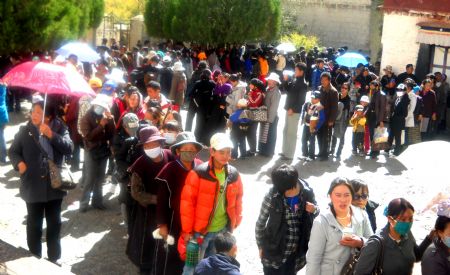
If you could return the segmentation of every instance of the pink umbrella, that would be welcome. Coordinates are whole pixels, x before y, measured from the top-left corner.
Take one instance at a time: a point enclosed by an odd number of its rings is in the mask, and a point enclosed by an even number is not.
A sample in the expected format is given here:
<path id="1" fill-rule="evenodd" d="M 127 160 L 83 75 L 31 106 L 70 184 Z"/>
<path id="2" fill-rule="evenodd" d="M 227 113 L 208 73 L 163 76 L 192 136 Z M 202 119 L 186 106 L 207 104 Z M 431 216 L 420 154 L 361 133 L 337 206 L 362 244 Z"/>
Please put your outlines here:
<path id="1" fill-rule="evenodd" d="M 25 62 L 15 67 L 6 74 L 2 79 L 8 86 L 25 88 L 40 92 L 45 94 L 44 105 L 44 110 L 47 100 L 47 94 L 63 94 L 73 96 L 91 95 L 95 97 L 95 93 L 83 77 L 76 71 L 66 67 L 42 62 Z"/>
<path id="2" fill-rule="evenodd" d="M 96 95 L 84 78 L 76 71 L 66 67 L 42 62 L 25 62 L 15 67 L 6 74 L 2 79 L 8 86 L 25 88 L 48 94 L 63 94 L 71 96 L 81 96 L 86 94 L 94 96 Z"/>

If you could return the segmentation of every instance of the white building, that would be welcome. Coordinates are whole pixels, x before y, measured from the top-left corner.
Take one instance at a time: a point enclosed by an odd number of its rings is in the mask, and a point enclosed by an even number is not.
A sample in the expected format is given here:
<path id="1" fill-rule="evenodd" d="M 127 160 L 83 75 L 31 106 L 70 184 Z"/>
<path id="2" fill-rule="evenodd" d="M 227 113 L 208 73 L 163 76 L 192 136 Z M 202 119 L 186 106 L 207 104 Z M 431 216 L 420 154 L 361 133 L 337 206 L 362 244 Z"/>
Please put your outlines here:
<path id="1" fill-rule="evenodd" d="M 383 8 L 384 16 L 384 20 L 382 34 L 382 52 L 381 67 L 383 68 L 387 65 L 392 65 L 395 73 L 398 74 L 404 71 L 407 64 L 413 64 L 416 68 L 416 75 L 422 80 L 427 73 L 439 71 L 450 76 L 450 0 L 384 0 Z"/>

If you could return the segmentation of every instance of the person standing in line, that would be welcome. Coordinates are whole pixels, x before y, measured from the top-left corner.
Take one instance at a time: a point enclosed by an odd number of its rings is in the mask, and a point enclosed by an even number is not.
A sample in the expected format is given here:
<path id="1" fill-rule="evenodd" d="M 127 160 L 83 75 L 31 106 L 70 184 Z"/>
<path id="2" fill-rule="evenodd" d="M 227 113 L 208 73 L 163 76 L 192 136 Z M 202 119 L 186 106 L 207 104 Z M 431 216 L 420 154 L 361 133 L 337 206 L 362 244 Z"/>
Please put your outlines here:
<path id="1" fill-rule="evenodd" d="M 375 80 L 370 83 L 369 88 L 370 101 L 368 109 L 366 113 L 368 129 L 369 129 L 369 133 L 371 145 L 370 144 L 371 150 L 370 154 L 371 158 L 376 159 L 379 154 L 379 150 L 374 149 L 372 145 L 373 145 L 373 140 L 376 127 L 384 128 L 384 121 L 386 117 L 385 113 L 386 111 L 386 97 L 385 93 L 380 90 L 380 85 L 378 81 Z"/>
<path id="2" fill-rule="evenodd" d="M 288 76 L 284 74 L 283 88 L 287 93 L 286 102 L 284 107 L 287 112 L 285 118 L 285 124 L 283 132 L 283 141 L 281 159 L 288 160 L 292 160 L 294 156 L 296 148 L 298 126 L 302 107 L 305 101 L 307 90 L 307 85 L 305 79 L 306 64 L 302 63 L 297 63 L 295 66 L 295 80 L 288 82 Z"/>
<path id="3" fill-rule="evenodd" d="M 267 118 L 268 118 L 267 122 L 261 123 L 259 139 L 259 154 L 266 157 L 272 157 L 274 154 L 276 143 L 277 136 L 278 112 L 278 108 L 281 95 L 278 85 L 282 84 L 277 73 L 271 73 L 266 79 L 268 86 L 265 95 L 264 100 L 264 104 L 267 108 Z"/>
<path id="4" fill-rule="evenodd" d="M 345 140 L 345 134 L 348 127 L 351 100 L 349 94 L 350 85 L 347 81 L 341 85 L 340 89 L 338 107 L 338 113 L 335 124 L 333 128 L 332 138 L 331 143 L 331 148 L 330 155 L 334 155 L 338 161 L 341 155 Z M 335 152 L 336 146 L 337 144 L 337 149 Z M 337 142 L 339 138 L 339 143 Z"/>
<path id="5" fill-rule="evenodd" d="M 9 149 L 9 156 L 12 166 L 19 172 L 21 181 L 20 190 L 20 196 L 26 202 L 27 212 L 26 223 L 27 243 L 30 252 L 40 258 L 42 254 L 42 244 L 43 222 L 44 216 L 46 221 L 46 236 L 48 260 L 56 264 L 61 256 L 60 232 L 61 228 L 61 205 L 66 192 L 51 187 L 49 169 L 47 159 L 51 160 L 60 167 L 64 162 L 64 156 L 71 154 L 73 147 L 67 128 L 62 121 L 55 116 L 55 108 L 48 103 L 44 112 L 44 101 L 39 101 L 32 104 L 30 121 L 19 129 Z"/>
<path id="6" fill-rule="evenodd" d="M 318 134 L 318 138 L 319 152 L 318 156 L 320 161 L 324 161 L 328 160 L 329 152 L 329 145 L 331 140 L 332 132 L 333 127 L 337 117 L 338 104 L 339 100 L 339 95 L 337 91 L 331 84 L 331 76 L 329 72 L 324 72 L 321 76 L 321 87 L 320 85 L 321 100 L 320 101 L 324 109 L 325 113 L 325 122 L 324 126 L 319 129 Z"/>
<path id="7" fill-rule="evenodd" d="M 115 126 L 113 117 L 110 112 L 110 107 L 112 103 L 112 98 L 103 94 L 99 94 L 92 102 L 92 106 L 82 119 L 80 127 L 84 143 L 85 155 L 85 165 L 86 169 L 83 192 L 80 201 L 80 213 L 87 212 L 92 192 L 92 206 L 97 209 L 102 210 L 106 209 L 103 203 L 102 187 L 105 177 L 107 161 L 111 153 L 110 146 L 110 141 L 112 140 L 115 130 Z"/>
<path id="8" fill-rule="evenodd" d="M 213 243 L 213 239 L 219 234 L 227 231 L 231 233 L 240 223 L 242 219 L 242 204 L 243 188 L 239 172 L 232 166 L 228 164 L 231 157 L 231 150 L 233 147 L 231 140 L 225 133 L 216 133 L 211 138 L 210 160 L 194 168 L 188 175 L 181 194 L 181 201 L 180 208 L 181 212 L 182 238 L 187 243 L 190 241 L 199 243 L 199 260 L 209 256 L 213 255 L 215 251 Z M 187 264 L 184 265 L 183 275 L 192 275 L 194 272 L 194 267 Z M 180 255 L 185 254 L 185 247 L 179 247 L 179 251 Z"/>
<path id="9" fill-rule="evenodd" d="M 6 125 L 9 121 L 9 118 L 7 109 L 6 104 L 6 85 L 2 82 L 0 80 L 0 165 L 6 163 L 6 154 L 7 156 L 6 148 L 6 144 L 5 140 L 4 131 L 6 127 Z"/>

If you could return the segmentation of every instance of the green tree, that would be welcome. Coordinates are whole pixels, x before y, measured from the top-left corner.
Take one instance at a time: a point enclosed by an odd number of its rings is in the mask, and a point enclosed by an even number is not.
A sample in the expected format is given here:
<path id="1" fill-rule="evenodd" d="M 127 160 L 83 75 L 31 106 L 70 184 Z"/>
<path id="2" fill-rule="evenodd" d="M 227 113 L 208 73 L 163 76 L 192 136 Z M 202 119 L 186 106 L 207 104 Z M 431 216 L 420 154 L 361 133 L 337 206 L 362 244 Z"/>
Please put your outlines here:
<path id="1" fill-rule="evenodd" d="M 216 45 L 227 43 L 236 43 L 260 41 L 272 41 L 278 38 L 281 22 L 281 9 L 280 0 L 148 0 L 145 12 L 145 21 L 149 35 L 154 37 L 167 38 L 182 41 L 205 43 Z"/>
<path id="2" fill-rule="evenodd" d="M 6 54 L 17 51 L 39 50 L 57 48 L 64 41 L 76 39 L 84 35 L 88 28 L 98 26 L 103 18 L 103 0 L 30 0 L 26 1 L 20 0 L 4 0 L 0 2 L 0 54 Z"/>

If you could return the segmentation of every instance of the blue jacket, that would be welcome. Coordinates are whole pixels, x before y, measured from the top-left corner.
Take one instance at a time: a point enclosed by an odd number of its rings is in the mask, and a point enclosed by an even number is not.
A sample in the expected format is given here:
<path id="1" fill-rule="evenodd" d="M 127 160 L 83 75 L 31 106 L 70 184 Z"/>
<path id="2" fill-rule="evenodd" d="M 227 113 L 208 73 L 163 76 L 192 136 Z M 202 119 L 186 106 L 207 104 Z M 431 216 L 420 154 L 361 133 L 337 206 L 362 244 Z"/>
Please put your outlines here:
<path id="1" fill-rule="evenodd" d="M 9 121 L 8 113 L 6 105 L 6 86 L 4 85 L 0 85 L 0 125 L 8 123 Z"/>
<path id="2" fill-rule="evenodd" d="M 321 84 L 320 78 L 322 73 L 326 71 L 323 69 L 315 68 L 312 73 L 311 82 L 311 86 L 313 89 L 314 90 L 318 90 L 318 88 Z"/>
<path id="3" fill-rule="evenodd" d="M 219 253 L 202 260 L 195 269 L 194 275 L 241 275 L 239 268 L 240 266 L 239 262 L 235 259 L 227 255 Z"/>

